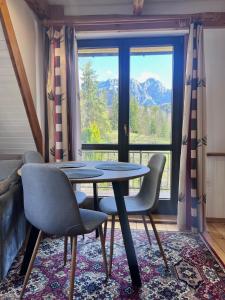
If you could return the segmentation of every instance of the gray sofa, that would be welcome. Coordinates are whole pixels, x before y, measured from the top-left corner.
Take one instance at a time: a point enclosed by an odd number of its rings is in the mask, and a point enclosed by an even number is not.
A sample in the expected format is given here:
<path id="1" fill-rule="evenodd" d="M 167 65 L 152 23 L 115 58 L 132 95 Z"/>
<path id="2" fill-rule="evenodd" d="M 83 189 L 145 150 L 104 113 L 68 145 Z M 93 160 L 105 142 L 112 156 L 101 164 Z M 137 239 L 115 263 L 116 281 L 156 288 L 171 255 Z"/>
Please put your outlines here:
<path id="1" fill-rule="evenodd" d="M 25 238 L 26 232 L 26 222 L 24 214 L 23 203 L 23 198 L 21 180 L 16 171 L 22 166 L 22 160 L 0 160 L 0 280 L 2 280 L 6 275 L 13 261 L 22 245 Z"/>

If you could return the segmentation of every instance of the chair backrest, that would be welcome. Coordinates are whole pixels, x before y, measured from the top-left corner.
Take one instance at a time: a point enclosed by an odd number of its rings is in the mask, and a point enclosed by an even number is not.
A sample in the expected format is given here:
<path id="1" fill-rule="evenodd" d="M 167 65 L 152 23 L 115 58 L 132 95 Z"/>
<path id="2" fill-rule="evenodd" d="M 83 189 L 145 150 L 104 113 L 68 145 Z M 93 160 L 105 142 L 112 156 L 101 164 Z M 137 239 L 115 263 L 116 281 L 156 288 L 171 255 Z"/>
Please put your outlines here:
<path id="1" fill-rule="evenodd" d="M 78 233 L 84 229 L 80 214 L 77 202 L 75 200 L 73 191 L 70 182 L 64 173 L 60 170 L 54 167 L 47 166 L 44 164 L 31 163 L 33 164 L 26 164 L 22 167 L 21 172 L 24 194 L 24 204 L 25 216 L 30 223 L 37 228 L 49 234 L 62 235 L 68 234 L 71 229 L 77 229 Z"/>
<path id="2" fill-rule="evenodd" d="M 24 153 L 23 157 L 23 161 L 24 165 L 26 163 L 44 163 L 44 160 L 42 156 L 39 152 L 35 151 L 28 151 Z"/>
<path id="3" fill-rule="evenodd" d="M 149 208 L 150 209 L 154 209 L 157 205 L 159 198 L 160 188 L 162 176 L 166 160 L 166 158 L 163 154 L 159 153 L 160 154 L 154 154 L 151 158 L 148 164 L 149 169 L 150 167 L 150 172 L 144 176 L 140 191 L 138 195 L 146 204 Z"/>

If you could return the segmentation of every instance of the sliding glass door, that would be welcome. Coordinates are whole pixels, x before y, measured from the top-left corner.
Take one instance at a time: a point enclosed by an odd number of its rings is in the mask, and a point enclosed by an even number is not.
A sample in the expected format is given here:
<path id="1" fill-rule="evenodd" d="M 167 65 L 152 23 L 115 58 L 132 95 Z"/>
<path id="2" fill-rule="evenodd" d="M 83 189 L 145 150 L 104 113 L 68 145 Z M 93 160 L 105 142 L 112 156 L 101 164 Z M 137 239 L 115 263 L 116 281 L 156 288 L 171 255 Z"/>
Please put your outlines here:
<path id="1" fill-rule="evenodd" d="M 157 209 L 162 213 L 176 213 L 178 186 L 179 161 L 181 137 L 183 86 L 183 37 L 163 37 L 161 38 L 129 39 L 82 40 L 78 42 L 79 54 L 79 69 L 81 105 L 82 139 L 83 159 L 129 161 L 146 165 L 152 154 L 158 152 L 164 153 L 167 159 L 162 181 L 159 204 Z M 139 178 L 124 185 L 124 194 L 135 194 L 139 190 L 141 182 Z M 99 185 L 99 195 L 107 195 L 111 193 L 111 188 L 107 185 Z M 86 192 L 91 192 L 91 187 L 84 186 Z"/>

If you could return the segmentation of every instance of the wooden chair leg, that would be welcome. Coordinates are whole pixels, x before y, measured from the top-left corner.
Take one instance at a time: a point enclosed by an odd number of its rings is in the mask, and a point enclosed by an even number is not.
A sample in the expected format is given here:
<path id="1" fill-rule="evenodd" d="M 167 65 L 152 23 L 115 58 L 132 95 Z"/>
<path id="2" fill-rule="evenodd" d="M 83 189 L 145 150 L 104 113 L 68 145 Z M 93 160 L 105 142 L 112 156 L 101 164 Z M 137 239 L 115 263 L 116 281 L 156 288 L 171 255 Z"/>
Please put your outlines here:
<path id="1" fill-rule="evenodd" d="M 43 232 L 41 230 L 38 235 L 37 241 L 36 241 L 32 256 L 26 273 L 24 281 L 22 290 L 20 294 L 20 299 L 22 299 L 25 291 L 26 287 L 28 281 L 32 270 L 33 264 L 37 254 L 39 246 L 43 236 Z"/>
<path id="2" fill-rule="evenodd" d="M 112 215 L 111 230 L 110 248 L 110 253 L 109 268 L 109 275 L 111 275 L 112 268 L 113 252 L 114 242 L 114 238 L 115 222 L 115 215 Z"/>
<path id="3" fill-rule="evenodd" d="M 69 237 L 65 236 L 64 241 L 64 267 L 66 265 L 67 261 L 67 256 L 68 242 L 68 238 Z"/>
<path id="4" fill-rule="evenodd" d="M 105 241 L 103 233 L 102 227 L 100 224 L 99 229 L 99 233 L 101 244 L 102 251 L 103 261 L 104 266 L 106 275 L 106 280 L 108 277 L 108 271 L 107 260 L 105 246 Z"/>
<path id="5" fill-rule="evenodd" d="M 151 248 L 152 245 L 150 236 L 149 231 L 148 229 L 146 220 L 144 215 L 142 215 L 142 217 L 145 229 L 146 233 L 150 246 Z"/>
<path id="6" fill-rule="evenodd" d="M 107 230 L 107 219 L 104 224 L 104 239 L 106 242 Z"/>
<path id="7" fill-rule="evenodd" d="M 149 218 L 154 232 L 156 238 L 160 251 L 161 254 L 163 258 L 166 268 L 168 269 L 168 266 L 167 259 L 164 252 L 159 236 L 159 235 L 156 228 L 153 218 L 151 214 L 149 214 Z"/>
<path id="8" fill-rule="evenodd" d="M 70 283 L 69 296 L 69 300 L 73 300 L 74 283 L 75 278 L 76 262 L 77 243 L 77 236 L 73 237 L 71 237 L 72 243 L 72 253 L 71 270 Z"/>

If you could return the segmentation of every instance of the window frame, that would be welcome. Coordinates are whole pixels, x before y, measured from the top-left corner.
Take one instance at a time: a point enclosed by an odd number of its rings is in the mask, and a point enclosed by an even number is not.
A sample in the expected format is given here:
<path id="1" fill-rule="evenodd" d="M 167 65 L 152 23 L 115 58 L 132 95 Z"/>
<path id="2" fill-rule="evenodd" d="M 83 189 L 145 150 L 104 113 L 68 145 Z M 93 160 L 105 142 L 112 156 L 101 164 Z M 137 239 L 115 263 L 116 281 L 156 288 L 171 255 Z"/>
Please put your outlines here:
<path id="1" fill-rule="evenodd" d="M 105 48 L 114 47 L 119 49 L 119 88 L 118 95 L 119 99 L 118 132 L 118 144 L 82 144 L 82 150 L 117 150 L 119 161 L 129 161 L 129 151 L 136 150 L 161 151 L 171 151 L 171 197 L 169 200 L 160 198 L 158 206 L 155 212 L 163 214 L 176 214 L 177 212 L 178 191 L 179 179 L 180 155 L 182 131 L 183 96 L 184 77 L 184 36 L 167 36 L 155 37 L 133 38 L 117 38 L 77 40 L 78 49 Z M 172 114 L 172 133 L 171 144 L 129 144 L 129 133 L 125 136 L 124 129 L 125 124 L 129 130 L 129 104 L 130 60 L 130 48 L 137 47 L 144 47 L 147 46 L 172 46 L 174 58 L 173 63 L 173 91 Z M 124 188 L 125 193 L 129 192 L 127 183 Z"/>

